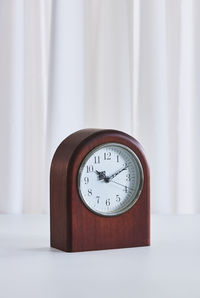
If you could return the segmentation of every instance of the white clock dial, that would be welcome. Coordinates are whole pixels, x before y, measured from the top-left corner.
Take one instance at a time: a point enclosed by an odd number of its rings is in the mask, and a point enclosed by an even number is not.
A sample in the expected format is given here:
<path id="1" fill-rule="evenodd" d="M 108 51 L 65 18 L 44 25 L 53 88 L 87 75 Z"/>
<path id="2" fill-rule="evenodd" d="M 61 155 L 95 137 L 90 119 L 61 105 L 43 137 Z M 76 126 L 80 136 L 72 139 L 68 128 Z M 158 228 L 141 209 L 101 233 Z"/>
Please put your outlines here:
<path id="1" fill-rule="evenodd" d="M 125 146 L 117 143 L 107 143 L 97 147 L 90 152 L 88 154 L 83 161 L 79 169 L 78 180 L 79 193 L 83 202 L 89 209 L 98 214 L 106 216 L 114 216 L 125 212 L 132 207 L 139 197 L 143 186 L 143 170 L 140 161 L 134 152 Z"/>

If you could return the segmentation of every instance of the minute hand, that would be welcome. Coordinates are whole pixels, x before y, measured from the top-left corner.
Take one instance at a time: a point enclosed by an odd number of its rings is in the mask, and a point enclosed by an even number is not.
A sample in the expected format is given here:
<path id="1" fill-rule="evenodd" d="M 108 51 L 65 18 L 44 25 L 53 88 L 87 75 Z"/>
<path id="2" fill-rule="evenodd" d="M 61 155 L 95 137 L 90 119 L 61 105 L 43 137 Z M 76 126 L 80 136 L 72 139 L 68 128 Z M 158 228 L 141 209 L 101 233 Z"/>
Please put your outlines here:
<path id="1" fill-rule="evenodd" d="M 124 170 L 126 170 L 127 166 L 119 170 L 110 176 L 106 177 L 106 180 L 109 182 L 111 180 L 120 173 Z"/>

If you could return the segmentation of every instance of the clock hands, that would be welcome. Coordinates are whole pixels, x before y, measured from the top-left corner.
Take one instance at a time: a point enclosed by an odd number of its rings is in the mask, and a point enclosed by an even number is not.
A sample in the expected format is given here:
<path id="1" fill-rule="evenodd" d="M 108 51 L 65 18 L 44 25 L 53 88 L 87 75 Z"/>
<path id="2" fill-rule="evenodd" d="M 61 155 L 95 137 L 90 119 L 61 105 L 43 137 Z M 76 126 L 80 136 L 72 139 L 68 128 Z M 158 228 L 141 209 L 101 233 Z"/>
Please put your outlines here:
<path id="1" fill-rule="evenodd" d="M 104 180 L 105 182 L 109 182 L 116 176 L 124 170 L 126 170 L 128 166 L 126 166 L 116 172 L 110 176 L 104 178 Z"/>
<path id="2" fill-rule="evenodd" d="M 127 186 L 112 180 L 113 178 L 123 171 L 127 169 L 128 166 L 127 165 L 121 169 L 117 171 L 113 174 L 109 176 L 106 176 L 106 171 L 98 171 L 96 170 L 95 172 L 98 176 L 98 180 L 105 180 L 103 181 L 107 183 L 112 182 L 121 186 L 122 186 L 127 189 L 133 190 L 133 188 Z"/>
<path id="3" fill-rule="evenodd" d="M 97 171 L 97 170 L 95 171 L 98 176 L 99 181 L 100 180 L 104 180 L 107 183 L 112 182 L 122 186 L 125 187 L 129 188 L 129 187 L 124 185 L 112 180 L 113 178 L 123 171 L 127 169 L 128 166 L 127 165 L 121 169 L 117 171 L 113 174 L 109 176 L 106 176 L 106 171 Z"/>
<path id="4" fill-rule="evenodd" d="M 116 172 L 110 176 L 106 176 L 106 171 L 98 171 L 96 170 L 95 172 L 98 176 L 99 181 L 100 180 L 104 180 L 107 184 L 109 182 L 116 176 L 124 170 L 126 170 L 128 166 L 126 166 Z"/>
<path id="5" fill-rule="evenodd" d="M 110 179 L 112 179 L 121 172 L 127 168 L 127 166 L 122 169 L 118 171 L 114 174 L 109 177 L 106 177 L 106 172 L 104 171 L 100 171 L 102 172 L 95 170 L 97 171 L 95 171 L 98 176 L 99 176 L 99 180 L 103 180 L 108 183 L 108 182 L 112 182 L 119 185 L 129 189 L 133 190 L 133 189 L 127 186 L 112 180 Z"/>

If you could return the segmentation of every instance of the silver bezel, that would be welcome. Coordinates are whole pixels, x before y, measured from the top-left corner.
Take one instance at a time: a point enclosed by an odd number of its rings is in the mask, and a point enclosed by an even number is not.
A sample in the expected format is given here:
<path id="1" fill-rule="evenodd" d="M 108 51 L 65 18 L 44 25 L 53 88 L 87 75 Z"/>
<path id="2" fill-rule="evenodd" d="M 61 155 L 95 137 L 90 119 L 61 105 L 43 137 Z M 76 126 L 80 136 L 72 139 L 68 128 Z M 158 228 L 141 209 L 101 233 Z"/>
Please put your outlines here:
<path id="1" fill-rule="evenodd" d="M 83 159 L 78 171 L 77 180 L 77 184 L 79 195 L 81 199 L 81 200 L 87 208 L 95 214 L 107 217 L 111 217 L 115 216 L 120 215 L 126 212 L 136 203 L 139 198 L 143 188 L 144 180 L 144 174 L 141 162 L 135 152 L 128 147 L 122 144 L 113 142 L 111 143 L 105 143 L 100 145 L 96 147 L 90 151 L 88 153 Z M 115 146 L 124 148 L 132 154 L 138 165 L 140 173 L 141 178 L 140 183 L 137 194 L 135 196 L 128 205 L 118 211 L 114 212 L 113 211 L 107 212 L 100 212 L 93 209 L 89 206 L 82 195 L 80 188 L 80 177 L 83 169 L 88 159 L 98 150 L 106 146 Z"/>

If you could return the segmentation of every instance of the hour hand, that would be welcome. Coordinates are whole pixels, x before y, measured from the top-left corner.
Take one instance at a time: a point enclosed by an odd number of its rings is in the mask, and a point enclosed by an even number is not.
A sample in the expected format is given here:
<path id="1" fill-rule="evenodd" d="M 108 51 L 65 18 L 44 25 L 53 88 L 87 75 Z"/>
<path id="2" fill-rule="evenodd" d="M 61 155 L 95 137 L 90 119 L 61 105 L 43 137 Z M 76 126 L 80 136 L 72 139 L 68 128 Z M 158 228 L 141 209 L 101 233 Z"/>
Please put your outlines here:
<path id="1" fill-rule="evenodd" d="M 101 172 L 96 170 L 95 172 L 99 175 L 103 172 Z"/>
<path id="2" fill-rule="evenodd" d="M 97 171 L 96 169 L 97 176 L 98 174 L 98 179 L 100 180 L 104 180 L 106 177 L 106 172 L 104 171 Z"/>

